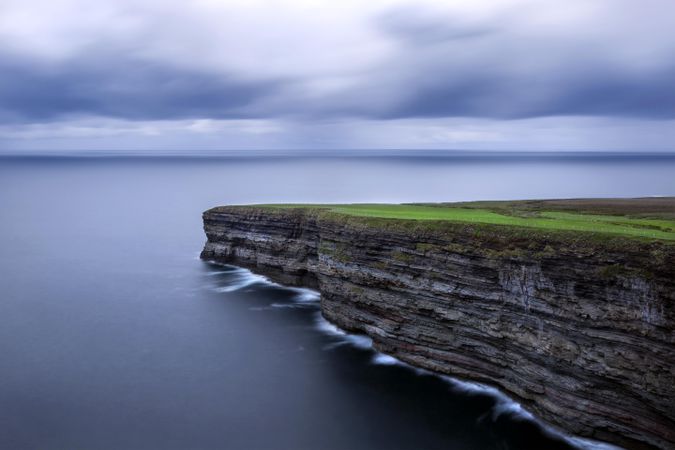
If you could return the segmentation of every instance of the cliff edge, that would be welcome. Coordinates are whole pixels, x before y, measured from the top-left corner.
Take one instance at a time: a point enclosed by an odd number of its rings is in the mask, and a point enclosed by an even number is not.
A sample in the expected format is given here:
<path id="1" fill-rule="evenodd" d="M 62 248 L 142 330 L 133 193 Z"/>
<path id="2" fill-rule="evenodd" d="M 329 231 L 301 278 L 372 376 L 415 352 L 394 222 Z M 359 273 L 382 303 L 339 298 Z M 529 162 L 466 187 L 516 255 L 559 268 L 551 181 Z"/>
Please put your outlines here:
<path id="1" fill-rule="evenodd" d="M 319 288 L 323 315 L 341 328 L 370 335 L 377 349 L 413 365 L 452 376 L 484 382 L 499 387 L 544 420 L 571 433 L 613 443 L 632 449 L 675 449 L 675 241 L 612 231 L 596 233 L 577 228 L 534 226 L 476 220 L 437 220 L 433 210 L 424 220 L 380 214 L 353 214 L 329 206 L 234 206 L 213 208 L 202 215 L 207 239 L 201 258 L 247 267 L 282 283 Z M 486 210 L 513 220 L 570 218 L 564 214 L 585 214 L 583 201 L 558 203 L 523 202 L 506 207 L 500 203 L 464 204 L 460 208 Z M 666 199 L 656 212 L 644 207 L 650 199 L 596 202 L 591 206 L 608 218 L 625 212 L 619 203 L 626 202 L 638 229 L 671 233 L 669 213 L 675 213 L 675 201 Z M 453 205 L 418 205 L 422 208 L 445 208 Z M 596 219 L 618 226 L 622 220 Z M 546 217 L 542 208 L 559 214 Z"/>

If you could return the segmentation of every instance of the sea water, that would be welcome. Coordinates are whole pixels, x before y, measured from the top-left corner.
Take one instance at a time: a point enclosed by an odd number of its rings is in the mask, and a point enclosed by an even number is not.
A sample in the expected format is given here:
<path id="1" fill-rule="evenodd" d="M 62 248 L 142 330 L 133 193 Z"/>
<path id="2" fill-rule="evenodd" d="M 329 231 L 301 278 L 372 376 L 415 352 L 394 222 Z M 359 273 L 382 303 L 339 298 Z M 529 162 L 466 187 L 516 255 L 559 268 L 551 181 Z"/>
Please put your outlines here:
<path id="1" fill-rule="evenodd" d="M 431 157 L 274 157 L 258 155 L 251 157 L 193 158 L 99 157 L 0 158 L 0 449 L 16 450 L 287 449 L 443 449 L 464 450 L 572 448 L 571 440 L 550 432 L 525 410 L 492 388 L 417 371 L 371 349 L 368 337 L 348 335 L 320 318 L 316 292 L 276 285 L 243 269 L 201 262 L 197 257 L 204 242 L 200 212 L 218 204 L 267 202 L 399 202 L 534 198 L 675 195 L 675 159 L 668 157 Z"/>

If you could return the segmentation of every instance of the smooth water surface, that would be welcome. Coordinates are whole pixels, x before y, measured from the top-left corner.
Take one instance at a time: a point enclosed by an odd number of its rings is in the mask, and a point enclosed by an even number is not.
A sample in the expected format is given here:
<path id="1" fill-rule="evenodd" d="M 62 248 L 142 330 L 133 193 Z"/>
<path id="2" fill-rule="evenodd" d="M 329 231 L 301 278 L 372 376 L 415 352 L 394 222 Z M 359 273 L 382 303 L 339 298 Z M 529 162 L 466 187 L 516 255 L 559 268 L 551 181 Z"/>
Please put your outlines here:
<path id="1" fill-rule="evenodd" d="M 465 450 L 570 448 L 562 439 L 551 437 L 517 408 L 472 385 L 463 385 L 406 368 L 368 349 L 367 339 L 342 335 L 320 320 L 314 293 L 272 285 L 242 269 L 211 265 L 197 259 L 204 241 L 200 212 L 217 204 L 265 202 L 393 202 L 565 197 L 675 195 L 675 159 L 659 158 L 513 160 L 280 158 L 224 159 L 0 158 L 0 448 L 13 450 L 292 449 L 442 449 Z"/>

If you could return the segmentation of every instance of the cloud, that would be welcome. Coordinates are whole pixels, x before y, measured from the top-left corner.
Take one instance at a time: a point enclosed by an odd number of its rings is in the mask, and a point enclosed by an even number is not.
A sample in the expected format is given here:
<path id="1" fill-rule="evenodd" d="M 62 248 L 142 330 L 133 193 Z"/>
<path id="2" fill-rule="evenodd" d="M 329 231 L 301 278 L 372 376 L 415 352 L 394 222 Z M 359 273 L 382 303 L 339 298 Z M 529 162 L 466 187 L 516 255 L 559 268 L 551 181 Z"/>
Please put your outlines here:
<path id="1" fill-rule="evenodd" d="M 189 70 L 160 63 L 138 60 L 116 52 L 108 52 L 85 58 L 79 58 L 48 65 L 0 54 L 0 117 L 7 121 L 50 121 L 65 117 L 90 115 L 144 120 L 155 119 L 170 119 L 190 117 L 246 117 L 245 107 L 273 91 L 278 90 L 283 83 L 279 80 L 242 80 L 226 74 L 210 73 Z"/>
<path id="2" fill-rule="evenodd" d="M 0 125 L 64 124 L 64 129 L 81 129 L 73 122 L 107 119 L 96 123 L 139 122 L 166 136 L 169 128 L 156 125 L 157 121 L 194 123 L 201 136 L 222 134 L 222 123 L 242 125 L 253 119 L 281 129 L 287 146 L 311 142 L 320 147 L 351 140 L 335 138 L 335 130 L 361 138 L 365 145 L 379 145 L 373 134 L 383 132 L 379 142 L 389 142 L 396 125 L 406 128 L 406 142 L 416 142 L 410 136 L 430 133 L 442 140 L 474 137 L 492 145 L 501 138 L 514 140 L 512 135 L 486 129 L 453 129 L 454 119 L 490 123 L 489 129 L 501 130 L 500 123 L 524 120 L 534 127 L 538 118 L 580 117 L 580 123 L 594 117 L 602 120 L 665 121 L 675 118 L 675 4 L 670 0 L 481 0 L 464 1 L 346 0 L 335 4 L 316 0 L 199 0 L 192 2 L 173 0 L 4 0 L 0 5 Z M 371 134 L 361 129 L 368 124 L 374 128 Z M 610 131 L 598 122 L 598 133 Z M 237 134 L 226 126 L 228 139 Z"/>
<path id="3" fill-rule="evenodd" d="M 610 67 L 591 68 L 580 77 L 573 69 L 559 68 L 560 72 L 511 74 L 500 72 L 500 68 L 474 67 L 475 71 L 463 70 L 459 76 L 454 67 L 429 67 L 439 78 L 414 85 L 410 82 L 401 83 L 400 89 L 406 91 L 397 104 L 380 111 L 380 117 L 387 118 L 416 117 L 477 117 L 511 119 L 553 116 L 607 116 L 658 119 L 675 118 L 675 65 L 646 74 L 633 74 L 614 70 Z M 423 79 L 424 73 L 410 78 Z"/>
<path id="4" fill-rule="evenodd" d="M 558 7 L 546 14 L 544 9 L 552 6 L 547 2 L 523 2 L 522 10 L 494 8 L 491 14 L 476 16 L 449 11 L 404 8 L 390 11 L 378 18 L 377 25 L 399 43 L 397 50 L 359 94 L 382 91 L 392 93 L 397 100 L 386 103 L 374 113 L 381 118 L 422 117 L 479 117 L 508 119 L 564 115 L 637 117 L 658 119 L 675 118 L 675 34 L 671 32 L 674 20 L 654 20 L 657 12 L 675 14 L 675 6 L 659 0 L 647 1 L 655 9 L 646 11 L 621 0 L 612 3 L 595 0 L 596 8 L 567 11 Z"/>

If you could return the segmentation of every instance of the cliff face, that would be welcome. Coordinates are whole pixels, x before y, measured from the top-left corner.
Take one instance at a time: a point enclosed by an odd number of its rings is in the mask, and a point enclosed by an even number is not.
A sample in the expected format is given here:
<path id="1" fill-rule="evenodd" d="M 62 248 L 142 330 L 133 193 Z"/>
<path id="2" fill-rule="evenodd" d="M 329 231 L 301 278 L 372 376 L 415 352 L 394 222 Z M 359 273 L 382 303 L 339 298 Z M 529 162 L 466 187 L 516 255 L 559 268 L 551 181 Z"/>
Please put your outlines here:
<path id="1" fill-rule="evenodd" d="M 509 233 L 505 228 L 450 224 L 418 226 L 414 221 L 378 221 L 318 214 L 310 210 L 220 207 L 203 214 L 208 240 L 201 257 L 248 267 L 280 282 L 319 288 L 323 315 L 342 328 L 370 335 L 377 349 L 411 364 L 445 374 L 485 382 L 501 388 L 545 420 L 569 432 L 634 448 L 675 448 L 675 253 L 672 245 L 656 242 L 624 243 L 624 238 L 578 240 L 573 233 L 548 235 L 536 231 Z"/>

